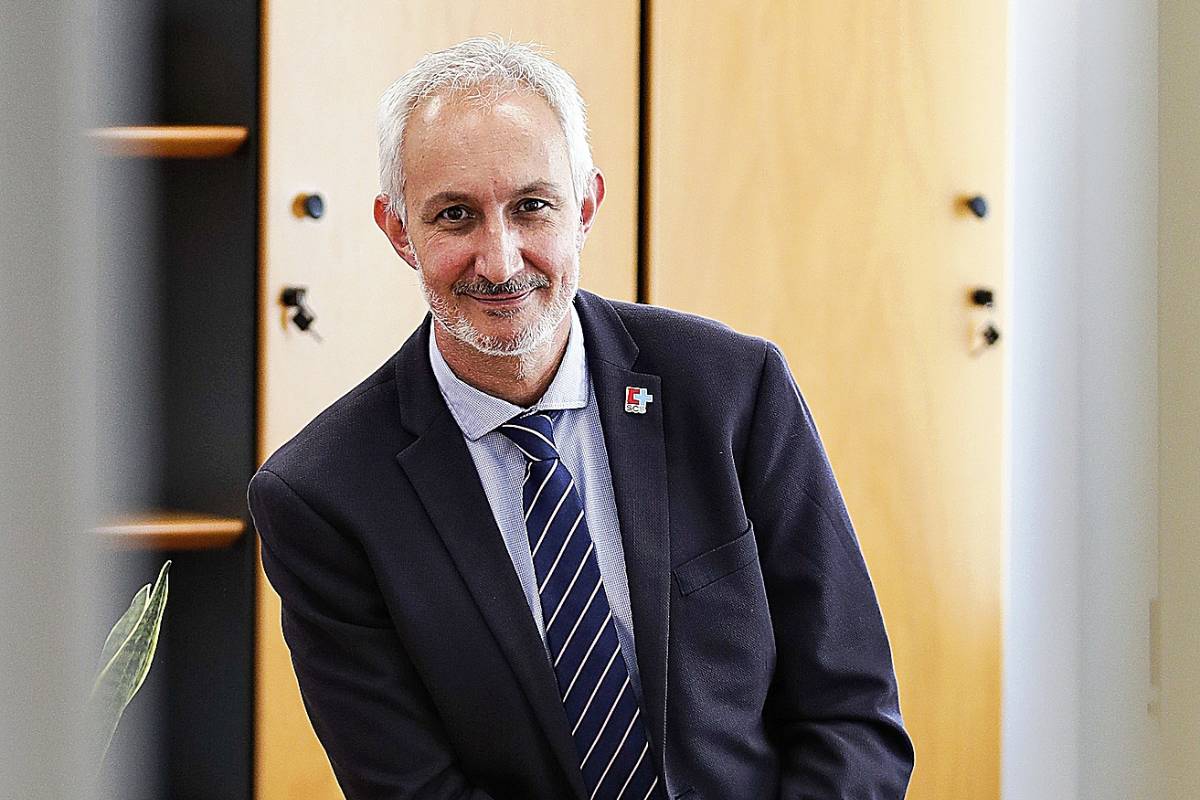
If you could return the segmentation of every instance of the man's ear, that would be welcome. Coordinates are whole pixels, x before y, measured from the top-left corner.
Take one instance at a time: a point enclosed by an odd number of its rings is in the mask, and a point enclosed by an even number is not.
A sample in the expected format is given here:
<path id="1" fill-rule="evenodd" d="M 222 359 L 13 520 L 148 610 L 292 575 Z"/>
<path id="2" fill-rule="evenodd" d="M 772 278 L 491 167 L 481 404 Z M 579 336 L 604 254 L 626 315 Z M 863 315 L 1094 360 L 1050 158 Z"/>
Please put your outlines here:
<path id="1" fill-rule="evenodd" d="M 377 225 L 386 236 L 399 256 L 414 269 L 418 268 L 415 253 L 406 227 L 396 214 L 391 213 L 388 209 L 388 196 L 381 193 L 374 199 L 374 218 Z"/>
<path id="2" fill-rule="evenodd" d="M 599 169 L 593 171 L 592 179 L 586 187 L 581 200 L 580 212 L 581 218 L 581 236 L 585 236 L 591 228 L 598 210 L 603 200 L 605 192 L 604 178 Z"/>

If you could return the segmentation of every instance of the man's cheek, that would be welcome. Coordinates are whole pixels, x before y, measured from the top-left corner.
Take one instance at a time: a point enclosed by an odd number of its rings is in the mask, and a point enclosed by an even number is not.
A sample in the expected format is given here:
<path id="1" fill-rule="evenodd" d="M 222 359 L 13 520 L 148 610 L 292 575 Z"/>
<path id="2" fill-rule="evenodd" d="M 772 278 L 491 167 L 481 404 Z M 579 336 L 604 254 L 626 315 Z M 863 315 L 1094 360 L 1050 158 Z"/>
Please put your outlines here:
<path id="1" fill-rule="evenodd" d="M 432 242 L 425 249 L 421 262 L 424 267 L 429 280 L 433 283 L 451 285 L 454 281 L 470 276 L 473 263 L 473 257 L 469 249 L 456 242 L 444 240 L 436 243 Z"/>

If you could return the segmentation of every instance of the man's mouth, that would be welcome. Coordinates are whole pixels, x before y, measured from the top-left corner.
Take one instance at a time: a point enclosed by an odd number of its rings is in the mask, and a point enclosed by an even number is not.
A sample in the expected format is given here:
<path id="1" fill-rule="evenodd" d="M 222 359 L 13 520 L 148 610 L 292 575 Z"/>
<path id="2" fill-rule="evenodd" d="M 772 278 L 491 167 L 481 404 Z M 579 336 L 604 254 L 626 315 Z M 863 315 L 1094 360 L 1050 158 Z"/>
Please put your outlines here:
<path id="1" fill-rule="evenodd" d="M 488 294 L 484 295 L 471 293 L 467 295 L 481 303 L 490 307 L 500 307 L 520 305 L 527 297 L 533 293 L 534 288 L 530 288 L 520 292 L 500 294 Z"/>

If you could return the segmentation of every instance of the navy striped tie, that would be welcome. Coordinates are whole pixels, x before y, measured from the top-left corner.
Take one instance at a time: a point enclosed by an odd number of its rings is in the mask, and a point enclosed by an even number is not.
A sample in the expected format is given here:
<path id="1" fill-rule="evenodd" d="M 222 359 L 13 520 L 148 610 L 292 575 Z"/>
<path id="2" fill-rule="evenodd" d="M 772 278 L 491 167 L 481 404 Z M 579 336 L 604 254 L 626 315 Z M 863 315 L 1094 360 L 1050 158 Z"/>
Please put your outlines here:
<path id="1" fill-rule="evenodd" d="M 560 460 L 553 436 L 553 421 L 554 411 L 519 417 L 498 428 L 528 459 L 522 492 L 525 520 L 534 563 L 547 638 L 561 696 L 580 759 L 583 780 L 592 798 L 642 800 L 662 797 L 645 734 L 644 724 L 621 650 L 578 491 L 566 466 Z"/>

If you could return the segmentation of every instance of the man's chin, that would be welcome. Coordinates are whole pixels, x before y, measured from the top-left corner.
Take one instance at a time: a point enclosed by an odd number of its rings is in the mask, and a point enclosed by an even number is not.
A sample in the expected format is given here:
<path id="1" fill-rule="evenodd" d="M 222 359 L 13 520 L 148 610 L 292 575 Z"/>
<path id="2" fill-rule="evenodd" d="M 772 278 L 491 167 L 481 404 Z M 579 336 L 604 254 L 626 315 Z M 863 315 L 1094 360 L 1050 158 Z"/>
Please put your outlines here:
<path id="1" fill-rule="evenodd" d="M 435 317 L 440 327 L 460 343 L 485 355 L 494 356 L 520 355 L 529 351 L 533 332 L 529 326 L 516 326 L 503 324 L 504 320 L 493 317 L 480 322 L 461 316 L 444 318 Z"/>
<path id="2" fill-rule="evenodd" d="M 511 342 L 516 343 L 528 336 L 530 331 L 538 326 L 540 316 L 530 315 L 523 309 L 517 309 L 489 309 L 467 316 L 465 321 L 476 337 L 494 342 Z"/>
<path id="3" fill-rule="evenodd" d="M 495 308 L 493 309 L 483 309 L 483 314 L 494 320 L 509 320 L 522 314 L 522 308 Z"/>
<path id="4" fill-rule="evenodd" d="M 453 310 L 445 309 L 439 314 L 432 303 L 430 307 L 435 310 L 435 316 L 445 330 L 461 343 L 487 356 L 520 356 L 536 351 L 550 341 L 569 313 L 570 299 L 547 303 L 530 301 L 535 298 L 527 298 L 527 302 L 515 307 L 483 308 L 473 307 L 473 301 L 460 302 Z"/>
<path id="5" fill-rule="evenodd" d="M 473 322 L 458 329 L 459 339 L 481 353 L 492 356 L 521 356 L 537 350 L 552 338 L 557 325 L 553 325 L 543 316 L 529 322 L 517 319 L 515 314 L 500 318 L 490 314 L 487 319 Z"/>

